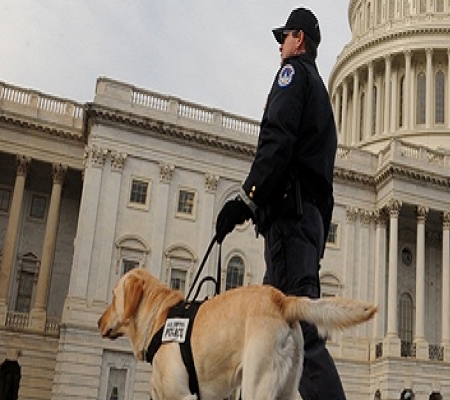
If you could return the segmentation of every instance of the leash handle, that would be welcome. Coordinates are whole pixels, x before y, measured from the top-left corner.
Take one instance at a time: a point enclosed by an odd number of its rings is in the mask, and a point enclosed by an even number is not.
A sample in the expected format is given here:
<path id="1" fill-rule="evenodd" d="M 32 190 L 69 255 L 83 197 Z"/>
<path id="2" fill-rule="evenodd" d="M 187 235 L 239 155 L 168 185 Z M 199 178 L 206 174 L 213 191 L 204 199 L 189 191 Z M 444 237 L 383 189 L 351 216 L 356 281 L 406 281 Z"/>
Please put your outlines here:
<path id="1" fill-rule="evenodd" d="M 214 235 L 213 239 L 212 239 L 204 256 L 198 270 L 196 275 L 191 285 L 188 293 L 186 297 L 186 301 L 188 301 L 189 296 L 190 297 L 191 293 L 194 288 L 205 265 L 208 258 L 217 239 L 217 235 Z M 197 290 L 197 294 L 198 296 L 199 289 Z M 216 283 L 216 289 L 217 287 L 217 281 Z M 220 287 L 220 282 L 219 284 L 219 289 Z"/>

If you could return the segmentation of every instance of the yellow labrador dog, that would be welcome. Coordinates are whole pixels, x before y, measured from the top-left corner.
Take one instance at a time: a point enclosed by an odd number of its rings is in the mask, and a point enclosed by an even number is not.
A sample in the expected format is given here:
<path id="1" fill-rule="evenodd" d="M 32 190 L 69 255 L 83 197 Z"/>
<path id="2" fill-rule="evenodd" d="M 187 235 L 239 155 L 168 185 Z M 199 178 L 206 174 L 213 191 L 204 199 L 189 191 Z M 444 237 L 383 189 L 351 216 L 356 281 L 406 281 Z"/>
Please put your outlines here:
<path id="1" fill-rule="evenodd" d="M 302 372 L 304 343 L 299 321 L 306 321 L 316 325 L 321 332 L 349 327 L 371 319 L 377 307 L 354 300 L 335 298 L 313 300 L 301 297 L 286 296 L 278 290 L 266 285 L 256 285 L 230 290 L 208 300 L 199 308 L 192 328 L 191 345 L 201 400 L 215 400 L 225 398 L 240 385 L 243 400 L 301 399 L 297 388 Z M 131 270 L 121 278 L 114 289 L 112 301 L 97 323 L 103 337 L 113 339 L 123 335 L 129 336 L 136 358 L 142 360 L 152 338 L 165 323 L 169 308 L 184 300 L 181 293 L 171 289 L 154 278 L 143 268 Z M 151 379 L 151 395 L 154 400 L 194 400 L 198 397 L 190 392 L 188 375 L 181 357 L 178 343 L 170 342 L 161 345 L 153 360 L 153 371 Z"/>

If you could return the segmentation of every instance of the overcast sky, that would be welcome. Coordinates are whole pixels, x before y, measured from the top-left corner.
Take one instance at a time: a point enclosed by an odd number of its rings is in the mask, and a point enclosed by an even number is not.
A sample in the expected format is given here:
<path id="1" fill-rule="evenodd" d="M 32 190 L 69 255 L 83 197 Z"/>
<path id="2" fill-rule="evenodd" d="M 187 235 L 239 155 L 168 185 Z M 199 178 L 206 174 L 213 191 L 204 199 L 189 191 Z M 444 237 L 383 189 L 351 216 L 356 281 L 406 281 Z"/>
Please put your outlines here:
<path id="1" fill-rule="evenodd" d="M 259 120 L 261 116 L 267 95 L 280 62 L 278 46 L 272 36 L 271 29 L 283 25 L 292 9 L 301 6 L 311 8 L 318 17 L 322 33 L 322 43 L 319 49 L 318 67 L 326 83 L 338 55 L 351 36 L 348 21 L 348 0 L 304 0 L 300 2 L 287 0 L 25 0 L 0 0 L 0 81 L 80 102 L 93 101 L 97 76 L 106 76 L 143 88 Z"/>

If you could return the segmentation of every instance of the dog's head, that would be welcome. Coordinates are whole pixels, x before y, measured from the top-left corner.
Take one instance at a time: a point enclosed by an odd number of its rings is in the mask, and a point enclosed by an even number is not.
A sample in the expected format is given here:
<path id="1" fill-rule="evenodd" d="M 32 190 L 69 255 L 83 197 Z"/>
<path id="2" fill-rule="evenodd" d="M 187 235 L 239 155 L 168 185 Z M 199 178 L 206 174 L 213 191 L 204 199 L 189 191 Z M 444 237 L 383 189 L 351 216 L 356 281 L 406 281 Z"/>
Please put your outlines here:
<path id="1" fill-rule="evenodd" d="M 141 301 L 144 289 L 145 279 L 141 276 L 139 270 L 131 270 L 120 279 L 113 291 L 113 296 L 112 301 L 98 321 L 98 327 L 103 338 L 115 339 L 124 335 L 129 335 L 130 320 L 134 317 Z"/>

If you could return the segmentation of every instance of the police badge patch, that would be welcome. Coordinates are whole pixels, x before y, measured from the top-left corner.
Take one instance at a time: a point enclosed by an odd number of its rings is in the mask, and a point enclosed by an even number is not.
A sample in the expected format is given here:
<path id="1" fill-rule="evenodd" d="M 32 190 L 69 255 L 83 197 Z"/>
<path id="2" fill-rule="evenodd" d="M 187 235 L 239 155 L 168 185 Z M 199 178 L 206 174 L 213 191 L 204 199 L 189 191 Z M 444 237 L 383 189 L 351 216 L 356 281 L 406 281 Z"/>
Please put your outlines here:
<path id="1" fill-rule="evenodd" d="M 288 64 L 284 66 L 283 67 L 279 73 L 278 79 L 278 83 L 279 87 L 285 87 L 289 85 L 293 80 L 295 74 L 295 70 L 293 66 L 290 64 Z"/>

